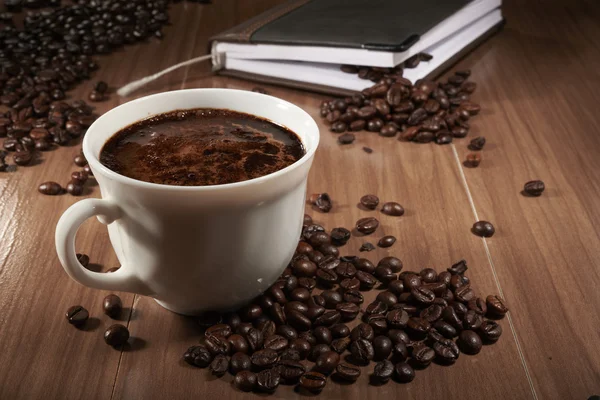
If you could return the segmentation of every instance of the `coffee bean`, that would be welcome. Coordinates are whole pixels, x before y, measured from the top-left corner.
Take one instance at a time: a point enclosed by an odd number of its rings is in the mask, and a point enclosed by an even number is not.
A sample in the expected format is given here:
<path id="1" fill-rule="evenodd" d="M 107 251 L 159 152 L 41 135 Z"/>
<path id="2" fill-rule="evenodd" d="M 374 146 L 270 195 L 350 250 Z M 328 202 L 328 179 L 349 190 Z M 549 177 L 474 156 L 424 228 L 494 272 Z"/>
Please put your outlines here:
<path id="1" fill-rule="evenodd" d="M 378 197 L 374 195 L 369 194 L 362 197 L 361 196 L 360 202 L 362 206 L 368 209 L 373 210 L 376 208 L 379 203 L 379 199 Z"/>
<path id="2" fill-rule="evenodd" d="M 487 311 L 487 306 L 485 300 L 479 297 L 477 297 L 468 301 L 467 307 L 471 310 L 472 310 L 478 314 L 483 315 L 485 315 Z"/>
<path id="3" fill-rule="evenodd" d="M 264 348 L 276 351 L 276 352 L 280 353 L 287 348 L 289 343 L 288 339 L 282 336 L 276 334 L 266 338 L 264 341 Z"/>
<path id="4" fill-rule="evenodd" d="M 421 286 L 412 289 L 411 294 L 412 298 L 417 302 L 422 305 L 427 305 L 432 304 L 435 298 L 435 294 L 430 290 Z"/>
<path id="5" fill-rule="evenodd" d="M 378 241 L 378 246 L 383 248 L 387 248 L 392 246 L 396 241 L 396 239 L 394 236 L 388 235 L 383 237 Z"/>
<path id="6" fill-rule="evenodd" d="M 308 277 L 301 277 L 299 278 L 298 279 L 298 287 L 301 287 L 311 291 L 316 287 L 316 280 L 312 278 Z"/>
<path id="7" fill-rule="evenodd" d="M 336 267 L 335 271 L 339 278 L 342 279 L 351 279 L 355 276 L 357 271 L 356 267 L 348 262 L 342 262 Z"/>
<path id="8" fill-rule="evenodd" d="M 398 125 L 394 122 L 386 124 L 382 126 L 379 132 L 380 136 L 387 137 L 393 137 L 397 134 L 398 130 Z"/>
<path id="9" fill-rule="evenodd" d="M 387 290 L 394 294 L 398 296 L 404 292 L 404 282 L 401 280 L 394 280 L 388 284 Z"/>
<path id="10" fill-rule="evenodd" d="M 402 279 L 406 288 L 406 289 L 411 290 L 421 285 L 422 283 L 420 277 L 413 273 L 408 273 L 402 272 L 404 273 L 400 274 L 399 279 Z M 404 274 L 404 276 L 401 275 Z"/>
<path id="11" fill-rule="evenodd" d="M 314 370 L 323 374 L 328 375 L 332 373 L 339 363 L 340 357 L 338 353 L 334 351 L 328 351 L 319 355 L 315 362 Z"/>
<path id="12" fill-rule="evenodd" d="M 78 196 L 82 194 L 84 189 L 83 185 L 76 181 L 72 181 L 67 184 L 66 189 L 67 193 L 68 193 L 74 196 Z"/>
<path id="13" fill-rule="evenodd" d="M 353 342 L 350 347 L 352 358 L 353 363 L 356 363 L 356 365 L 365 365 L 369 363 L 369 361 L 373 359 L 374 355 L 374 351 L 372 343 L 370 341 L 361 338 Z"/>
<path id="14" fill-rule="evenodd" d="M 281 353 L 280 358 L 280 362 L 283 361 L 300 361 L 301 359 L 300 352 L 297 350 L 288 348 Z"/>
<path id="15" fill-rule="evenodd" d="M 313 334 L 319 344 L 331 344 L 332 340 L 332 336 L 331 332 L 328 328 L 323 326 L 318 326 L 320 327 L 316 327 L 313 331 Z"/>
<path id="16" fill-rule="evenodd" d="M 206 347 L 202 345 L 198 345 L 189 347 L 184 354 L 183 359 L 190 365 L 202 368 L 209 366 L 213 359 L 212 355 Z"/>
<path id="17" fill-rule="evenodd" d="M 345 132 L 348 128 L 347 124 L 346 123 L 341 121 L 337 121 L 332 124 L 330 130 L 333 132 L 337 133 L 341 133 Z"/>
<path id="18" fill-rule="evenodd" d="M 308 354 L 307 359 L 310 361 L 314 362 L 318 359 L 320 355 L 330 351 L 331 349 L 329 345 L 325 344 L 317 344 L 313 346 L 312 346 Z"/>
<path id="19" fill-rule="evenodd" d="M 226 337 L 217 335 L 205 336 L 205 344 L 207 348 L 213 355 L 222 354 L 228 355 L 231 351 L 231 346 Z"/>
<path id="20" fill-rule="evenodd" d="M 384 284 L 386 284 L 392 281 L 397 279 L 397 276 L 393 273 L 391 268 L 387 266 L 383 265 L 378 265 L 375 269 L 375 270 L 373 274 L 378 280 Z"/>
<path id="21" fill-rule="evenodd" d="M 464 163 L 464 165 L 471 168 L 475 168 L 478 167 L 481 161 L 481 157 L 480 154 L 476 153 L 471 153 L 467 154 L 466 159 Z"/>
<path id="22" fill-rule="evenodd" d="M 289 324 L 289 314 L 290 312 L 295 311 L 302 313 L 300 314 L 304 314 L 308 311 L 309 307 L 305 304 L 297 301 L 292 301 L 287 303 L 286 303 L 284 307 L 284 311 L 286 314 L 288 322 Z"/>
<path id="23" fill-rule="evenodd" d="M 377 300 L 385 304 L 390 308 L 398 302 L 397 298 L 394 294 L 389 291 L 382 291 L 377 295 L 376 300 Z"/>
<path id="24" fill-rule="evenodd" d="M 376 361 L 387 359 L 390 354 L 391 354 L 393 345 L 392 341 L 386 336 L 381 335 L 374 338 L 373 341 L 374 357 L 372 358 Z"/>
<path id="25" fill-rule="evenodd" d="M 328 327 L 333 325 L 339 322 L 341 318 L 340 312 L 336 311 L 327 311 L 322 315 L 315 319 L 314 324 L 316 326 L 326 326 Z"/>
<path id="26" fill-rule="evenodd" d="M 439 361 L 444 364 L 452 364 L 456 361 L 459 356 L 459 349 L 455 342 L 449 339 L 444 339 L 434 343 L 433 348 Z"/>
<path id="27" fill-rule="evenodd" d="M 494 321 L 487 320 L 482 323 L 479 332 L 483 340 L 490 343 L 496 342 L 502 334 L 502 330 L 501 326 Z"/>
<path id="28" fill-rule="evenodd" d="M 482 237 L 491 237 L 493 236 L 495 232 L 495 228 L 494 227 L 490 222 L 486 221 L 479 221 L 474 224 L 472 228 L 472 232 L 476 235 Z"/>
<path id="29" fill-rule="evenodd" d="M 69 308 L 66 313 L 66 317 L 69 323 L 75 326 L 79 327 L 83 326 L 88 319 L 89 315 L 88 311 L 82 306 L 77 305 Z"/>
<path id="30" fill-rule="evenodd" d="M 107 344 L 114 347 L 121 346 L 125 344 L 128 340 L 130 335 L 128 329 L 124 325 L 118 324 L 114 324 L 107 329 L 104 334 L 104 339 Z"/>
<path id="31" fill-rule="evenodd" d="M 257 351 L 252 354 L 251 359 L 252 365 L 260 369 L 270 368 L 274 366 L 274 365 L 278 360 L 278 355 L 276 351 L 271 349 L 265 348 Z"/>
<path id="32" fill-rule="evenodd" d="M 409 364 L 405 362 L 401 362 L 396 364 L 394 369 L 396 378 L 400 383 L 408 383 L 413 381 L 415 377 L 415 372 L 413 368 Z"/>
<path id="33" fill-rule="evenodd" d="M 326 213 L 330 211 L 332 207 L 332 201 L 330 197 L 327 193 L 322 193 L 317 195 L 313 203 L 316 208 L 320 211 Z"/>
<path id="34" fill-rule="evenodd" d="M 362 244 L 359 250 L 360 252 L 369 251 L 375 250 L 376 248 L 374 245 L 368 242 Z"/>
<path id="35" fill-rule="evenodd" d="M 361 374 L 360 368 L 347 364 L 337 364 L 335 371 L 335 377 L 340 380 L 351 383 L 353 383 L 357 381 Z"/>
<path id="36" fill-rule="evenodd" d="M 437 331 L 445 337 L 449 339 L 451 339 L 457 336 L 458 335 L 457 331 L 454 327 L 454 326 L 447 322 L 446 321 L 438 320 L 439 321 L 435 322 L 434 327 Z"/>
<path id="37" fill-rule="evenodd" d="M 326 385 L 327 381 L 326 376 L 318 372 L 314 371 L 311 371 L 304 374 L 300 379 L 300 387 L 305 390 L 312 393 L 320 393 Z"/>
<path id="38" fill-rule="evenodd" d="M 503 299 L 498 296 L 494 295 L 489 295 L 486 299 L 487 310 L 489 315 L 497 317 L 502 317 L 509 311 Z"/>
<path id="39" fill-rule="evenodd" d="M 368 273 L 361 270 L 356 272 L 356 279 L 360 282 L 360 286 L 361 290 L 370 290 L 376 285 L 377 281 L 377 280 L 373 275 Z"/>
<path id="40" fill-rule="evenodd" d="M 256 388 L 261 392 L 268 393 L 272 393 L 276 390 L 279 385 L 281 380 L 279 372 L 274 368 L 270 369 L 266 369 L 261 371 L 257 374 Z"/>
<path id="41" fill-rule="evenodd" d="M 420 312 L 419 317 L 431 323 L 433 323 L 439 319 L 440 319 L 442 314 L 443 308 L 442 306 L 435 304 L 433 304 Z"/>
<path id="42" fill-rule="evenodd" d="M 379 361 L 375 366 L 374 370 L 370 378 L 371 382 L 376 385 L 381 385 L 387 383 L 390 379 L 394 373 L 394 365 L 388 360 Z"/>
<path id="43" fill-rule="evenodd" d="M 413 318 L 415 317 L 409 319 L 407 326 L 408 332 L 417 339 L 421 339 L 425 337 L 431 328 L 431 324 L 428 321 L 421 318 Z"/>
<path id="44" fill-rule="evenodd" d="M 276 368 L 279 373 L 281 380 L 286 384 L 293 384 L 297 383 L 301 376 L 306 372 L 306 368 L 299 362 L 294 360 L 280 360 L 277 364 Z"/>
<path id="45" fill-rule="evenodd" d="M 345 228 L 341 227 L 337 228 L 334 228 L 331 232 L 331 241 L 334 245 L 338 246 L 342 246 L 346 244 L 350 238 L 351 236 L 351 232 Z"/>
<path id="46" fill-rule="evenodd" d="M 366 126 L 367 122 L 363 119 L 358 119 L 353 121 L 352 121 L 349 126 L 350 130 L 353 131 L 359 131 L 363 130 Z M 352 141 L 354 140 L 353 138 Z"/>
<path id="47" fill-rule="evenodd" d="M 336 309 L 339 314 L 340 314 L 341 320 L 345 321 L 349 321 L 353 320 L 357 317 L 360 310 L 358 305 L 354 303 L 347 302 L 337 304 Z"/>
<path id="48" fill-rule="evenodd" d="M 262 334 L 260 330 L 250 327 L 244 337 L 248 345 L 249 350 L 253 352 L 258 350 L 263 347 L 264 339 Z"/>
<path id="49" fill-rule="evenodd" d="M 114 294 L 110 294 L 104 298 L 103 303 L 103 309 L 105 314 L 112 318 L 117 318 L 121 314 L 122 308 L 122 304 L 121 300 L 118 296 Z"/>
<path id="50" fill-rule="evenodd" d="M 292 267 L 293 274 L 299 277 L 310 277 L 314 276 L 317 271 L 317 267 L 315 263 L 305 259 L 300 259 L 293 262 Z"/>
<path id="51" fill-rule="evenodd" d="M 404 213 L 404 208 L 399 204 L 395 202 L 388 202 L 383 205 L 381 212 L 387 215 L 394 216 L 402 216 Z"/>
<path id="52" fill-rule="evenodd" d="M 228 337 L 228 341 L 233 352 L 246 353 L 248 352 L 248 348 L 249 346 L 247 340 L 242 336 L 238 334 L 233 334 Z"/>
<path id="53" fill-rule="evenodd" d="M 343 145 L 345 145 L 350 144 L 354 142 L 356 138 L 354 134 L 350 133 L 344 133 L 338 137 L 338 142 Z"/>
<path id="54" fill-rule="evenodd" d="M 357 304 L 362 304 L 364 301 L 364 296 L 359 292 L 360 282 L 358 279 L 355 278 L 351 279 L 346 279 L 341 282 L 340 287 L 344 290 L 343 299 L 345 302 Z"/>
<path id="55" fill-rule="evenodd" d="M 395 343 L 394 343 L 392 348 L 393 354 L 393 359 L 397 362 L 405 361 L 408 357 L 409 353 L 407 345 L 404 341 L 399 341 Z"/>
<path id="56" fill-rule="evenodd" d="M 365 258 L 359 258 L 353 263 L 355 267 L 359 270 L 369 273 L 373 273 L 375 269 L 375 265 L 372 262 Z"/>
<path id="57" fill-rule="evenodd" d="M 16 165 L 21 166 L 29 165 L 33 158 L 33 154 L 29 151 L 17 151 L 13 156 L 13 160 Z"/>
<path id="58" fill-rule="evenodd" d="M 257 375 L 252 372 L 243 370 L 245 371 L 240 371 L 236 373 L 233 382 L 235 387 L 244 392 L 248 392 L 252 391 L 256 387 L 257 381 Z"/>
<path id="59" fill-rule="evenodd" d="M 215 357 L 209 366 L 209 369 L 213 375 L 218 376 L 222 376 L 226 373 L 229 368 L 229 361 L 225 355 L 220 354 L 220 355 L 215 356 Z"/>
<path id="60" fill-rule="evenodd" d="M 541 196 L 541 195 L 545 189 L 545 185 L 543 181 L 539 180 L 533 180 L 535 181 L 530 181 L 526 183 L 525 183 L 523 192 L 527 195 L 536 197 Z"/>
<path id="61" fill-rule="evenodd" d="M 482 150 L 485 145 L 486 141 L 485 137 L 480 136 L 475 138 L 471 140 L 469 145 L 468 148 L 473 151 L 478 151 Z"/>
<path id="62" fill-rule="evenodd" d="M 296 330 L 292 327 L 288 325 L 278 325 L 275 333 L 285 338 L 289 341 L 298 338 L 298 335 Z"/>
<path id="63" fill-rule="evenodd" d="M 349 327 L 345 324 L 341 323 L 333 325 L 330 329 L 330 330 L 332 337 L 337 339 L 338 338 L 348 337 L 350 335 L 350 331 Z"/>
<path id="64" fill-rule="evenodd" d="M 343 299 L 341 293 L 337 291 L 333 290 L 326 290 L 321 293 L 321 295 L 325 300 L 325 308 L 330 309 L 335 309 L 337 305 L 343 301 Z M 333 270 L 328 272 L 333 272 L 334 274 Z"/>
<path id="65" fill-rule="evenodd" d="M 396 329 L 392 329 L 388 331 L 388 335 L 394 344 L 401 342 L 403 342 L 406 344 L 410 343 L 410 339 L 407 333 L 402 330 Z"/>
<path id="66" fill-rule="evenodd" d="M 400 309 L 396 309 L 388 312 L 386 318 L 389 326 L 396 329 L 401 328 L 406 328 L 409 318 L 409 314 L 404 310 Z"/>
<path id="67" fill-rule="evenodd" d="M 295 339 L 290 342 L 289 348 L 293 350 L 297 350 L 299 352 L 301 359 L 302 359 L 306 358 L 309 353 L 311 349 L 311 343 L 307 340 L 305 339 L 300 337 L 301 335 L 300 334 L 298 339 Z M 315 340 L 311 333 L 310 336 L 311 338 L 312 336 L 312 340 L 316 343 L 316 338 Z M 307 333 L 309 332 L 305 332 L 303 333 Z"/>
<path id="68" fill-rule="evenodd" d="M 435 357 L 435 351 L 431 348 L 425 345 L 418 345 L 413 348 L 411 354 L 412 360 L 418 367 L 423 368 L 429 366 Z"/>
<path id="69" fill-rule="evenodd" d="M 471 330 L 465 330 L 460 333 L 457 343 L 460 349 L 463 353 L 472 355 L 477 354 L 481 351 L 482 345 L 482 341 L 479 335 Z"/>
<path id="70" fill-rule="evenodd" d="M 379 225 L 379 221 L 376 218 L 372 217 L 365 217 L 367 218 L 362 218 L 357 221 L 356 225 L 356 229 L 360 232 L 366 235 L 370 234 L 374 232 L 375 232 Z"/>

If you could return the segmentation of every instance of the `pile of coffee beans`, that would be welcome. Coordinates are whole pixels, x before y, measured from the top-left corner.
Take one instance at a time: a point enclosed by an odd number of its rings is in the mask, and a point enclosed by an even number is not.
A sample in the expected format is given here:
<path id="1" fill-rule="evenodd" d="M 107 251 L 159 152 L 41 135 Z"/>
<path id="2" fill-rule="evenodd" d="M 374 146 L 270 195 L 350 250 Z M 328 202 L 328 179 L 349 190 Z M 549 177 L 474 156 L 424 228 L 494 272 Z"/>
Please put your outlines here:
<path id="1" fill-rule="evenodd" d="M 408 69 L 415 68 L 419 65 L 421 61 L 429 61 L 433 58 L 430 54 L 424 53 L 418 53 L 397 66 L 393 68 L 373 67 L 365 66 L 343 65 L 340 67 L 340 71 L 351 74 L 356 74 L 360 79 L 369 80 L 373 82 L 377 82 L 383 78 L 398 74 L 402 75 L 404 69 Z"/>
<path id="2" fill-rule="evenodd" d="M 349 73 L 357 73 L 360 78 L 375 80 L 376 84 L 349 97 L 322 102 L 320 114 L 330 126 L 330 131 L 343 134 L 338 137 L 339 144 L 352 144 L 356 138 L 355 133 L 343 133 L 367 130 L 385 137 L 396 137 L 400 140 L 422 143 L 434 142 L 441 145 L 451 143 L 454 138 L 463 138 L 468 135 L 470 118 L 480 112 L 480 106 L 470 100 L 477 84 L 468 80 L 470 74 L 469 70 L 458 71 L 444 83 L 422 80 L 413 83 L 402 76 L 408 62 L 393 68 L 376 68 L 343 66 L 342 70 Z M 423 55 L 418 55 L 407 65 L 411 66 L 423 59 Z"/>
<path id="3" fill-rule="evenodd" d="M 5 151 L 13 153 L 12 158 L 14 165 L 21 166 L 28 165 L 39 156 L 39 152 L 47 151 L 56 146 L 67 146 L 82 136 L 96 117 L 92 112 L 92 108 L 82 101 L 65 102 L 66 93 L 82 81 L 87 80 L 98 66 L 91 56 L 98 54 L 107 54 L 127 44 L 135 43 L 151 37 L 162 37 L 162 28 L 168 21 L 167 9 L 170 2 L 163 0 L 96 0 L 92 1 L 77 0 L 67 5 L 56 8 L 27 12 L 21 27 L 14 23 L 12 13 L 3 13 L 1 20 L 4 26 L 0 33 L 0 138 L 5 138 L 2 144 L 4 150 L 0 156 L 0 171 L 10 171 L 16 168 L 8 163 Z M 60 5 L 60 1 L 4 0 L 9 11 L 18 11 L 23 7 L 35 8 Z M 89 97 L 93 102 L 105 99 L 107 84 L 98 81 Z M 81 179 L 74 179 L 66 186 L 69 193 L 80 194 Z M 41 193 L 56 194 L 56 190 L 40 189 Z"/>
<path id="4" fill-rule="evenodd" d="M 340 232 L 327 234 L 324 227 L 313 222 L 306 214 L 301 237 L 292 260 L 277 282 L 250 304 L 237 311 L 224 314 L 209 312 L 197 320 L 205 330 L 201 343 L 188 348 L 183 357 L 187 363 L 200 368 L 207 368 L 214 376 L 222 376 L 229 372 L 234 376 L 233 385 L 240 390 L 272 393 L 281 385 L 296 385 L 301 392 L 318 393 L 332 380 L 353 384 L 363 373 L 370 373 L 370 384 L 382 385 L 393 379 L 404 384 L 415 379 L 416 370 L 427 368 L 431 363 L 453 364 L 462 353 L 472 355 L 480 352 L 484 343 L 495 343 L 503 332 L 497 321 L 509 311 L 500 296 L 478 297 L 467 275 L 467 264 L 463 259 L 440 273 L 428 267 L 419 271 L 403 271 L 403 262 L 395 257 L 385 257 L 376 264 L 367 259 L 354 256 L 340 256 L 336 244 Z M 379 291 L 374 301 L 366 305 L 364 292 L 375 288 Z"/>

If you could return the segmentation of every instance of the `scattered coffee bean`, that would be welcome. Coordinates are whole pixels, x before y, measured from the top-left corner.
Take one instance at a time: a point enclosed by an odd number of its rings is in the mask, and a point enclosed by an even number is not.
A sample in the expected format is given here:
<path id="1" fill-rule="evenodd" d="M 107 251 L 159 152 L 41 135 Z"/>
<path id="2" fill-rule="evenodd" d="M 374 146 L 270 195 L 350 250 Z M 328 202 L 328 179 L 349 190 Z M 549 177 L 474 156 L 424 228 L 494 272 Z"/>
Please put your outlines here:
<path id="1" fill-rule="evenodd" d="M 377 206 L 379 203 L 379 199 L 377 196 L 368 194 L 362 197 L 361 197 L 360 201 L 361 205 L 368 209 L 373 210 L 375 210 Z"/>
<path id="2" fill-rule="evenodd" d="M 370 154 L 374 151 L 371 148 L 367 147 L 363 147 L 363 151 L 364 151 L 369 154 Z"/>
<path id="3" fill-rule="evenodd" d="M 300 363 L 298 358 L 298 360 L 280 360 L 276 367 L 279 372 L 282 382 L 286 384 L 293 384 L 297 383 L 300 378 L 306 371 L 306 369 L 303 364 Z"/>
<path id="4" fill-rule="evenodd" d="M 479 332 L 483 340 L 487 342 L 492 343 L 496 342 L 502 334 L 502 328 L 499 324 L 494 321 L 487 320 L 482 323 Z"/>
<path id="5" fill-rule="evenodd" d="M 395 202 L 388 202 L 383 205 L 383 206 L 381 210 L 382 213 L 387 215 L 394 216 L 400 216 L 404 215 L 404 208 L 399 204 Z"/>
<path id="6" fill-rule="evenodd" d="M 103 303 L 103 309 L 105 314 L 112 318 L 117 318 L 121 314 L 122 308 L 122 303 L 120 297 L 114 294 L 110 294 L 104 298 Z"/>
<path id="7" fill-rule="evenodd" d="M 231 356 L 229 368 L 231 373 L 235 375 L 236 374 L 241 371 L 248 370 L 250 369 L 252 365 L 251 358 L 247 354 L 240 352 L 236 352 Z"/>
<path id="8" fill-rule="evenodd" d="M 75 326 L 79 327 L 83 326 L 89 317 L 89 313 L 84 307 L 77 305 L 78 306 L 73 306 L 68 309 L 66 313 L 66 317 L 69 323 Z"/>
<path id="9" fill-rule="evenodd" d="M 485 137 L 480 136 L 475 138 L 471 140 L 469 146 L 468 146 L 470 150 L 474 151 L 478 151 L 482 150 L 485 145 L 486 141 Z"/>
<path id="10" fill-rule="evenodd" d="M 377 229 L 379 225 L 379 221 L 376 218 L 372 217 L 365 217 L 367 218 L 362 218 L 357 221 L 356 226 L 357 231 L 366 235 L 374 233 Z"/>
<path id="11" fill-rule="evenodd" d="M 387 383 L 394 374 L 394 366 L 390 360 L 384 360 L 377 363 L 371 376 L 371 383 L 377 385 L 381 385 Z"/>
<path id="12" fill-rule="evenodd" d="M 439 361 L 444 364 L 451 364 L 455 362 L 459 356 L 459 349 L 455 342 L 449 339 L 443 339 L 434 343 L 433 348 Z"/>
<path id="13" fill-rule="evenodd" d="M 337 364 L 335 371 L 335 377 L 341 380 L 346 382 L 353 383 L 357 381 L 361 374 L 360 368 L 347 364 Z"/>
<path id="14" fill-rule="evenodd" d="M 348 229 L 341 227 L 337 228 L 335 228 L 331 231 L 331 235 L 330 235 L 332 243 L 337 246 L 342 246 L 346 244 L 350 238 L 351 237 L 351 233 Z"/>
<path id="15" fill-rule="evenodd" d="M 504 300 L 498 296 L 494 295 L 489 295 L 486 299 L 487 310 L 489 314 L 493 316 L 500 317 L 504 316 L 508 311 L 508 309 L 504 302 Z"/>
<path id="16" fill-rule="evenodd" d="M 209 370 L 210 370 L 212 374 L 219 377 L 224 375 L 228 371 L 229 367 L 229 361 L 226 355 L 218 354 L 213 360 L 209 366 Z"/>
<path id="17" fill-rule="evenodd" d="M 207 368 L 214 358 L 207 348 L 203 345 L 198 345 L 189 347 L 184 354 L 183 359 L 189 364 L 201 368 Z"/>
<path id="18" fill-rule="evenodd" d="M 272 393 L 276 390 L 279 385 L 281 380 L 279 372 L 274 368 L 270 369 L 266 369 L 261 371 L 257 374 L 256 387 L 260 391 L 266 393 Z"/>
<path id="19" fill-rule="evenodd" d="M 114 324 L 107 329 L 104 334 L 104 339 L 107 344 L 111 346 L 116 347 L 124 345 L 128 341 L 129 337 L 129 332 L 127 328 L 123 325 L 119 324 Z"/>
<path id="20" fill-rule="evenodd" d="M 378 246 L 383 248 L 387 248 L 392 246 L 396 241 L 396 239 L 395 237 L 391 235 L 389 235 L 382 237 L 378 242 Z"/>
<path id="21" fill-rule="evenodd" d="M 371 342 L 365 339 L 359 339 L 351 343 L 350 349 L 352 357 L 353 363 L 356 363 L 358 365 L 364 365 L 368 364 L 370 360 L 373 360 L 374 355 L 374 351 L 373 346 Z"/>
<path id="22" fill-rule="evenodd" d="M 314 370 L 323 374 L 328 375 L 332 373 L 339 363 L 340 357 L 338 353 L 334 351 L 328 351 L 319 355 L 315 362 Z"/>
<path id="23" fill-rule="evenodd" d="M 472 228 L 472 232 L 476 235 L 482 237 L 491 237 L 493 236 L 495 232 L 495 228 L 494 227 L 490 222 L 486 221 L 479 221 L 474 224 Z"/>
<path id="24" fill-rule="evenodd" d="M 338 137 L 338 142 L 343 145 L 345 145 L 350 144 L 354 142 L 356 138 L 354 134 L 352 133 L 344 133 Z"/>
<path id="25" fill-rule="evenodd" d="M 376 247 L 372 244 L 368 242 L 362 244 L 359 250 L 361 252 L 368 252 L 376 249 Z"/>
<path id="26" fill-rule="evenodd" d="M 481 157 L 479 153 L 471 153 L 467 154 L 466 159 L 464 163 L 465 166 L 470 168 L 474 168 L 478 167 L 481 161 Z"/>
<path id="27" fill-rule="evenodd" d="M 63 193 L 63 189 L 62 188 L 58 183 L 54 182 L 46 182 L 41 184 L 38 188 L 38 191 L 43 194 L 48 195 L 57 195 Z"/>
<path id="28" fill-rule="evenodd" d="M 536 197 L 541 196 L 541 195 L 545 189 L 545 185 L 543 181 L 539 180 L 533 180 L 535 181 L 530 181 L 526 183 L 525 183 L 523 192 L 527 195 L 530 196 Z"/>
<path id="29" fill-rule="evenodd" d="M 300 387 L 312 393 L 320 393 L 326 385 L 327 381 L 326 376 L 318 372 L 315 371 L 311 371 L 304 374 L 300 379 Z"/>
<path id="30" fill-rule="evenodd" d="M 397 380 L 402 383 L 408 383 L 414 380 L 415 376 L 415 372 L 413 368 L 409 364 L 405 362 L 400 362 L 395 365 L 395 375 Z"/>
<path id="31" fill-rule="evenodd" d="M 477 354 L 481 351 L 482 345 L 482 340 L 478 334 L 471 330 L 465 330 L 460 334 L 457 342 L 460 349 L 463 353 L 472 355 Z"/>
<path id="32" fill-rule="evenodd" d="M 233 382 L 234 386 L 240 390 L 244 392 L 248 392 L 252 391 L 256 387 L 257 381 L 257 375 L 252 372 L 244 370 L 236 373 Z"/>

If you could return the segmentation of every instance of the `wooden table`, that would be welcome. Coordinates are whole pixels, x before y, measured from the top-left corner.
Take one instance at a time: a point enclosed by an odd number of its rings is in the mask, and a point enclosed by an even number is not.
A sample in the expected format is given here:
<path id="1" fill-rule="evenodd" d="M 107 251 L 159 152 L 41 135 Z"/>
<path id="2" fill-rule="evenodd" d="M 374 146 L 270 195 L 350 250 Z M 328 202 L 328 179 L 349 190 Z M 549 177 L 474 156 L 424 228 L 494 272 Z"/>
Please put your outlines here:
<path id="1" fill-rule="evenodd" d="M 362 195 L 373 192 L 385 201 L 399 201 L 408 210 L 403 218 L 384 218 L 375 240 L 385 233 L 399 238 L 393 248 L 367 253 L 374 262 L 387 254 L 401 257 L 407 269 L 446 268 L 453 262 L 466 257 L 470 267 L 468 274 L 481 293 L 498 293 L 506 297 L 512 312 L 501 322 L 505 333 L 496 346 L 486 346 L 478 356 L 462 355 L 454 367 L 431 366 L 408 385 L 368 386 L 366 373 L 352 386 L 329 384 L 321 397 L 356 399 L 585 399 L 600 392 L 600 162 L 600 123 L 596 113 L 600 102 L 600 46 L 600 3 L 592 1 L 510 0 L 504 8 L 508 26 L 459 63 L 458 68 L 470 68 L 479 86 L 474 99 L 483 105 L 482 114 L 473 121 L 470 137 L 483 134 L 488 140 L 479 169 L 463 169 L 468 139 L 458 140 L 452 146 L 416 145 L 361 132 L 355 144 L 341 148 L 317 115 L 322 95 L 266 86 L 269 93 L 300 105 L 320 123 L 323 138 L 309 180 L 309 193 L 327 191 L 336 203 L 330 214 L 308 211 L 328 228 L 352 225 L 358 218 L 380 212 L 366 212 L 355 206 Z M 48 179 L 66 183 L 78 146 L 44 153 L 42 164 L 0 175 L 0 399 L 98 399 L 253 398 L 230 387 L 231 378 L 213 379 L 206 370 L 194 369 L 180 360 L 185 349 L 200 339 L 195 321 L 163 310 L 150 298 L 119 292 L 126 306 L 124 321 L 134 338 L 126 351 L 115 350 L 102 343 L 103 330 L 113 322 L 101 312 L 101 301 L 107 293 L 86 288 L 69 279 L 58 262 L 54 248 L 54 227 L 63 210 L 80 199 L 68 195 L 53 197 L 37 194 L 37 184 Z M 211 6 L 183 2 L 171 7 L 171 22 L 164 39 L 134 46 L 100 59 L 101 68 L 94 77 L 118 86 L 206 52 L 208 37 L 272 6 L 277 0 L 215 0 Z M 135 96 L 176 89 L 202 87 L 253 88 L 254 83 L 212 76 L 207 63 L 183 69 L 157 80 Z M 89 220 L 78 235 L 77 251 L 88 253 L 97 271 L 118 265 L 103 225 Z M 85 330 L 77 330 L 65 322 L 64 311 L 73 304 L 85 305 L 93 317 Z M 492 220 L 498 232 L 491 239 L 482 239 L 470 233 L 470 226 L 478 219 Z M 523 197 L 520 192 L 525 181 L 543 178 L 548 188 L 541 198 Z M 99 114 L 127 100 L 115 96 L 98 106 Z M 299 398 L 291 387 L 282 387 L 272 398 Z M 342 253 L 355 254 L 364 239 L 353 238 Z M 92 83 L 85 83 L 71 97 L 80 98 L 88 92 Z M 92 186 L 85 197 L 99 197 L 99 190 Z M 361 151 L 362 145 L 374 149 L 372 155 Z"/>

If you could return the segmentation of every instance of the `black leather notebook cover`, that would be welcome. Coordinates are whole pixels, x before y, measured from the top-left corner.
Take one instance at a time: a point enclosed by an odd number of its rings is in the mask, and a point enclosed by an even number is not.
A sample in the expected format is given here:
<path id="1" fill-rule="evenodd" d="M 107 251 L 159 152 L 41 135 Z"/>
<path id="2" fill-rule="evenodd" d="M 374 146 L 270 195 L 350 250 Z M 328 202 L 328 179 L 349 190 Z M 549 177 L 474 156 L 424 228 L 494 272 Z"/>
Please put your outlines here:
<path id="1" fill-rule="evenodd" d="M 421 36 L 436 25 L 472 1 L 470 0 L 297 0 L 287 2 L 213 38 L 219 40 L 258 43 L 268 43 L 290 45 L 307 45 L 356 48 L 398 52 L 404 51 L 418 41 Z"/>

